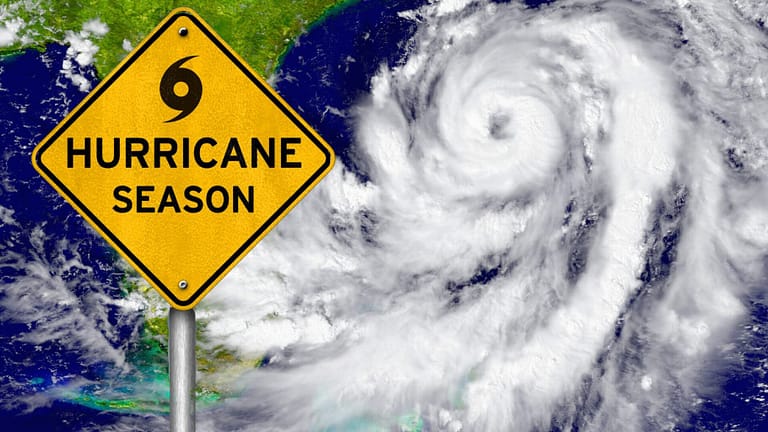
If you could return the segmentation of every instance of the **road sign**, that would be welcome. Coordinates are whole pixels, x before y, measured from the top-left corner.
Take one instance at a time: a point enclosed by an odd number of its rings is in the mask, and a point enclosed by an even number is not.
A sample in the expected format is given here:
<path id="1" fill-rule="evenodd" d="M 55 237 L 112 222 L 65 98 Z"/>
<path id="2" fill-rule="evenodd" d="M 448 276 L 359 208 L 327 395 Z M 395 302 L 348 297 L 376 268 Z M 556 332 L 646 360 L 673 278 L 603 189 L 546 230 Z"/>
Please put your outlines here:
<path id="1" fill-rule="evenodd" d="M 335 162 L 331 147 L 191 9 L 176 9 L 45 138 L 34 151 L 33 164 L 40 174 L 158 290 L 175 309 L 189 310 L 327 174 Z"/>

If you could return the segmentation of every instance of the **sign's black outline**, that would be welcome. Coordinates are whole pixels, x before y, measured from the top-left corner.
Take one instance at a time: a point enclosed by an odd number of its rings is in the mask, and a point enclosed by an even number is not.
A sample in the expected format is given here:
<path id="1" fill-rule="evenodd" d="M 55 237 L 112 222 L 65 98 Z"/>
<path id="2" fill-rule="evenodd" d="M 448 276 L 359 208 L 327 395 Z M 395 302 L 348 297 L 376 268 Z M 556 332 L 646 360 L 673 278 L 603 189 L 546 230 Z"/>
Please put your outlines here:
<path id="1" fill-rule="evenodd" d="M 106 82 L 97 89 L 83 104 L 79 105 L 66 122 L 57 129 L 55 134 L 42 144 L 36 154 L 36 164 L 67 196 L 77 207 L 85 213 L 118 248 L 130 258 L 131 262 L 140 267 L 144 274 L 176 304 L 183 307 L 190 305 L 207 290 L 216 279 L 252 246 L 255 241 L 299 198 L 316 179 L 328 169 L 332 158 L 330 153 L 314 134 L 304 126 L 282 102 L 275 97 L 233 53 L 227 46 L 193 15 L 186 11 L 180 11 L 175 14 L 153 33 L 147 41 L 123 63 L 117 71 L 108 77 Z M 317 171 L 271 216 L 246 241 L 233 255 L 229 258 L 186 300 L 179 300 L 143 262 L 136 257 L 75 195 L 42 163 L 42 155 L 114 82 L 118 78 L 180 17 L 187 17 L 220 49 L 222 53 L 234 63 L 270 100 L 277 107 L 325 154 L 325 161 Z"/>

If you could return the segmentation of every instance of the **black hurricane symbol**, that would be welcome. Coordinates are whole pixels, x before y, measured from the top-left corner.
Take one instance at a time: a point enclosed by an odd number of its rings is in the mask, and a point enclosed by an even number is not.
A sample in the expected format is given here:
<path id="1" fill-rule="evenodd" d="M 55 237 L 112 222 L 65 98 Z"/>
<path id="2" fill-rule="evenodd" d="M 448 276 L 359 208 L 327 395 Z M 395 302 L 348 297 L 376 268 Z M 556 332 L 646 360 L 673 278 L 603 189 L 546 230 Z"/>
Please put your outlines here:
<path id="1" fill-rule="evenodd" d="M 167 106 L 180 112 L 177 116 L 164 122 L 173 122 L 181 119 L 189 115 L 196 108 L 200 101 L 202 94 L 202 84 L 200 79 L 191 69 L 180 67 L 187 61 L 198 56 L 187 56 L 173 63 L 165 72 L 162 77 L 160 84 L 160 94 L 163 101 Z M 187 92 L 183 95 L 177 95 L 174 89 L 176 84 L 181 82 L 187 85 Z"/>

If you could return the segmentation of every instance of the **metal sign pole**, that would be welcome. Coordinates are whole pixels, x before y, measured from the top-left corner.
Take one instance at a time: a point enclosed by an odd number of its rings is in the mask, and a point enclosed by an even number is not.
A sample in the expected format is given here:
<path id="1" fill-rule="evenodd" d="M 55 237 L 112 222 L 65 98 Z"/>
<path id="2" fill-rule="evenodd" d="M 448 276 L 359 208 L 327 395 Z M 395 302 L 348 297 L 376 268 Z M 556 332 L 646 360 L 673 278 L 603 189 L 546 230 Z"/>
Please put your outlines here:
<path id="1" fill-rule="evenodd" d="M 170 432 L 195 432 L 195 393 L 196 371 L 195 342 L 196 338 L 195 329 L 195 314 L 194 309 L 183 311 L 171 308 L 169 312 L 168 324 L 169 328 L 169 351 L 170 399 Z"/>

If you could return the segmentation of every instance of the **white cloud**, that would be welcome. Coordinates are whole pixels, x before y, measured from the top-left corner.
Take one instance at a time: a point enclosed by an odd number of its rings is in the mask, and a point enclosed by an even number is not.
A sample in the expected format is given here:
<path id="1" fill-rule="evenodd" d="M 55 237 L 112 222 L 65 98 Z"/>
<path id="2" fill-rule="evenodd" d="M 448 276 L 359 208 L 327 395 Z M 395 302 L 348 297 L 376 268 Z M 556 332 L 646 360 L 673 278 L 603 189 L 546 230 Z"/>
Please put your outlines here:
<path id="1" fill-rule="evenodd" d="M 83 68 L 87 67 L 93 64 L 95 55 L 99 50 L 99 46 L 91 40 L 94 37 L 103 37 L 108 31 L 108 26 L 98 19 L 92 19 L 83 24 L 82 30 L 78 32 L 68 31 L 65 34 L 65 41 L 69 46 L 67 50 L 67 55 L 62 64 L 61 72 L 66 77 L 83 92 L 89 92 L 93 84 L 83 75 Z"/>

